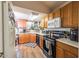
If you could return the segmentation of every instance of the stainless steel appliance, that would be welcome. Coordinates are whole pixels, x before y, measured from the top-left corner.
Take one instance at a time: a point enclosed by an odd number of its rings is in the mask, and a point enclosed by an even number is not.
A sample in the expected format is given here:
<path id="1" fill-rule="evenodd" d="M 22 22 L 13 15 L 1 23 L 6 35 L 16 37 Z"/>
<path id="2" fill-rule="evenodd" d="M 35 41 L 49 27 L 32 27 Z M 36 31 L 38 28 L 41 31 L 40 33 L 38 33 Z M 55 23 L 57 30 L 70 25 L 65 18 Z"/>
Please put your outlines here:
<path id="1" fill-rule="evenodd" d="M 73 28 L 72 30 L 71 28 L 70 35 L 70 40 L 74 41 L 79 42 L 78 37 L 78 28 Z"/>
<path id="2" fill-rule="evenodd" d="M 43 49 L 44 53 L 47 57 L 51 57 L 55 58 L 56 56 L 56 40 L 55 39 L 51 40 L 50 38 L 44 37 L 43 45 Z"/>
<path id="3" fill-rule="evenodd" d="M 38 34 L 36 34 L 36 42 L 39 47 L 40 44 L 40 35 Z"/>
<path id="4" fill-rule="evenodd" d="M 46 55 L 48 55 L 48 57 L 56 57 L 56 39 L 63 38 L 67 38 L 67 36 L 65 36 L 66 32 L 68 36 L 70 32 L 70 28 L 58 28 L 56 29 L 47 29 L 42 32 L 48 35 L 44 36 L 44 42 L 43 46 L 44 44 L 43 48 L 45 52 Z M 52 53 L 49 53 L 50 50 Z M 47 46 L 51 45 L 50 46 L 50 47 Z M 48 44 L 48 42 L 49 42 L 49 43 Z"/>

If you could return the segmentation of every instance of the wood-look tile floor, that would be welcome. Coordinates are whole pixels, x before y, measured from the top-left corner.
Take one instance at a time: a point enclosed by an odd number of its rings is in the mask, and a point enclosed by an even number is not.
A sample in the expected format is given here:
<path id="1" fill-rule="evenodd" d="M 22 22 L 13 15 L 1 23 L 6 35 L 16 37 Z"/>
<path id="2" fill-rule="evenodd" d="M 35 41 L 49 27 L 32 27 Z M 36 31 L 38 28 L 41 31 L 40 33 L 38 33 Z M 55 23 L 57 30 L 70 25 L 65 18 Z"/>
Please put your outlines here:
<path id="1" fill-rule="evenodd" d="M 17 58 L 46 58 L 46 57 L 43 53 L 41 49 L 37 46 L 35 48 L 24 46 L 26 45 L 20 44 L 22 45 L 17 45 L 16 48 L 16 52 Z"/>

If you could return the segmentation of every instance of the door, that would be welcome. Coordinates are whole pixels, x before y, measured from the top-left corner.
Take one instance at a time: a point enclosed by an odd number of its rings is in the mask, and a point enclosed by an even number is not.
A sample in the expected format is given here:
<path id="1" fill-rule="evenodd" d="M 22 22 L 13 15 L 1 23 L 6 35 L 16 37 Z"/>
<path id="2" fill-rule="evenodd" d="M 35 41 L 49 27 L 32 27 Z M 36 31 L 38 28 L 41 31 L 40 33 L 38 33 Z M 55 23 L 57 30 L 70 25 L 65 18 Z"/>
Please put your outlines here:
<path id="1" fill-rule="evenodd" d="M 31 42 L 35 43 L 36 41 L 36 34 L 31 33 L 29 37 L 30 37 L 30 42 Z"/>
<path id="2" fill-rule="evenodd" d="M 75 55 L 70 52 L 66 50 L 64 52 L 65 58 L 77 58 Z"/>
<path id="3" fill-rule="evenodd" d="M 43 50 L 43 39 L 44 41 L 42 34 L 40 37 L 40 46 Z"/>
<path id="4" fill-rule="evenodd" d="M 2 28 L 2 2 L 0 0 L 0 57 L 2 57 L 3 49 L 3 34 L 2 31 L 3 33 Z"/>
<path id="5" fill-rule="evenodd" d="M 62 48 L 58 47 L 56 47 L 56 58 L 64 58 L 64 50 Z"/>
<path id="6" fill-rule="evenodd" d="M 15 52 L 15 27 L 14 27 L 14 22 L 11 22 L 12 21 L 12 19 L 10 19 L 10 17 L 9 17 L 9 8 L 11 8 L 11 2 L 9 3 L 9 2 L 3 2 L 3 12 L 4 12 L 4 15 L 3 16 L 4 19 L 3 19 L 4 22 L 3 23 L 5 25 L 3 27 L 5 28 L 3 30 L 5 31 L 3 33 L 4 33 L 4 56 L 5 58 L 15 58 L 16 57 L 16 52 Z M 10 7 L 9 7 L 10 6 Z"/>
<path id="7" fill-rule="evenodd" d="M 63 23 L 62 21 L 63 25 L 62 23 L 63 27 L 72 27 L 72 3 L 67 4 L 69 5 L 64 6 L 61 10 L 62 14 L 61 12 L 61 18 L 63 14 L 63 20 L 62 18 Z"/>
<path id="8" fill-rule="evenodd" d="M 75 1 L 77 2 L 72 2 L 72 9 L 73 7 L 72 13 L 73 11 L 72 16 L 72 27 L 78 27 L 78 6 L 79 2 Z"/>

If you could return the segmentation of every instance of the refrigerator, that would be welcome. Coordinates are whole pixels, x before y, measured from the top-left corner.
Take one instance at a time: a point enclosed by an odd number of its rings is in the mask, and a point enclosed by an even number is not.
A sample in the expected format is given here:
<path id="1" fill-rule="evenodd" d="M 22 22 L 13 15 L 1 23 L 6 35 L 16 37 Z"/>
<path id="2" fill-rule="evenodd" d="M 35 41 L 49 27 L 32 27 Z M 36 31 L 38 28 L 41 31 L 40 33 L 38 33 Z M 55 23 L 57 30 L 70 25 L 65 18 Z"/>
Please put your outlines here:
<path id="1" fill-rule="evenodd" d="M 15 36 L 16 38 L 15 33 L 15 23 L 13 10 L 13 6 L 11 2 L 5 1 L 0 1 L 0 9 L 1 7 L 0 14 L 0 55 L 1 53 L 0 57 L 9 58 L 15 58 L 16 56 L 16 52 L 15 49 L 16 51 L 15 46 Z"/>

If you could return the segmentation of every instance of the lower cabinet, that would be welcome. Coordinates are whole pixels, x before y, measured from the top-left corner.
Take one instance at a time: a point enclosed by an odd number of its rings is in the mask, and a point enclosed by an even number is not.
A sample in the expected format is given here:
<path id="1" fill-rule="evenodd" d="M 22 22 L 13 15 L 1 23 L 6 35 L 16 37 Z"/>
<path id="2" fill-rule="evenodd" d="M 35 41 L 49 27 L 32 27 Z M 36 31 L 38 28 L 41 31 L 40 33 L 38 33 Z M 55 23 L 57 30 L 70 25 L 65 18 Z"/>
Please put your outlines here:
<path id="1" fill-rule="evenodd" d="M 29 34 L 19 34 L 19 44 L 29 43 L 27 42 L 31 41 L 29 39 Z"/>
<path id="2" fill-rule="evenodd" d="M 31 34 L 33 33 L 29 34 L 19 34 L 19 44 L 22 44 L 30 42 L 36 42 L 36 34 Z"/>
<path id="3" fill-rule="evenodd" d="M 75 58 L 78 57 L 68 51 L 66 49 L 64 52 L 64 57 L 67 58 Z"/>
<path id="4" fill-rule="evenodd" d="M 63 49 L 59 48 L 61 47 L 56 47 L 56 58 L 64 58 L 64 53 Z"/>
<path id="5" fill-rule="evenodd" d="M 36 34 L 30 34 L 29 36 L 30 42 L 36 42 Z"/>
<path id="6" fill-rule="evenodd" d="M 40 35 L 40 48 L 44 49 L 43 48 L 43 37 L 44 36 Z"/>
<path id="7" fill-rule="evenodd" d="M 56 58 L 78 58 L 78 48 L 73 47 L 69 45 L 62 43 L 57 41 L 56 44 Z"/>

